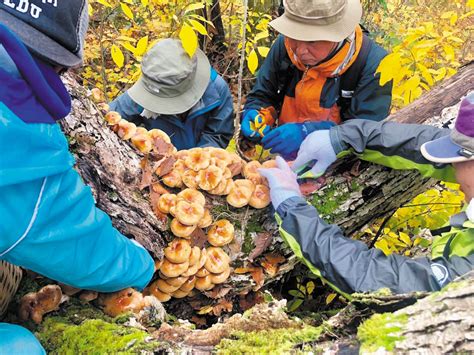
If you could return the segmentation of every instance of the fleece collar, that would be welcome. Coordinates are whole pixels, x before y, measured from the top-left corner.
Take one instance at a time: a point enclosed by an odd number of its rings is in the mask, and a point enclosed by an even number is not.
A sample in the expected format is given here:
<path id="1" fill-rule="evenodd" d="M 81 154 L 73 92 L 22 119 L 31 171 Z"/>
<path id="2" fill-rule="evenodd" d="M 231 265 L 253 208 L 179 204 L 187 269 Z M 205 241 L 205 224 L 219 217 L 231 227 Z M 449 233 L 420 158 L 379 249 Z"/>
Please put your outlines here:
<path id="1" fill-rule="evenodd" d="M 21 41 L 5 26 L 0 23 L 0 63 L 2 63 L 0 70 L 0 101 L 26 123 L 53 123 L 67 115 L 71 109 L 71 99 L 59 76 L 52 67 L 39 59 L 33 57 Z"/>

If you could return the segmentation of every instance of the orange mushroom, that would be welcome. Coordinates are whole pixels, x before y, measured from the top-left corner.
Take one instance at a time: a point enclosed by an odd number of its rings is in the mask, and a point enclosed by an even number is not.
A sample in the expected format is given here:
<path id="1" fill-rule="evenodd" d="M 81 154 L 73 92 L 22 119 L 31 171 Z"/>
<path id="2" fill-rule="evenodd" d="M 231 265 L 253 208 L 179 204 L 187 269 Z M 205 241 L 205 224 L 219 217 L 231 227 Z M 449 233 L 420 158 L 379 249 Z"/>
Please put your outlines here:
<path id="1" fill-rule="evenodd" d="M 194 246 L 191 251 L 190 257 L 189 258 L 189 262 L 190 266 L 192 266 L 198 263 L 200 259 L 201 255 L 201 250 L 198 246 Z"/>
<path id="2" fill-rule="evenodd" d="M 206 277 L 204 276 L 210 275 L 210 273 L 205 267 L 201 267 L 203 268 L 200 268 L 196 274 L 197 277 Z"/>
<path id="3" fill-rule="evenodd" d="M 170 284 L 166 281 L 162 279 L 157 279 L 159 280 L 155 280 L 149 287 L 151 294 L 152 292 L 151 290 L 158 288 L 161 292 L 165 293 L 170 294 L 179 288 L 179 286 L 174 286 Z"/>
<path id="4" fill-rule="evenodd" d="M 217 247 L 226 245 L 232 242 L 234 238 L 234 227 L 227 219 L 222 219 L 217 221 L 213 224 L 208 232 L 208 242 L 212 245 Z"/>
<path id="5" fill-rule="evenodd" d="M 119 113 L 114 111 L 109 111 L 104 117 L 104 118 L 108 124 L 109 125 L 115 125 L 119 123 L 122 118 L 120 114 Z"/>
<path id="6" fill-rule="evenodd" d="M 259 209 L 267 207 L 269 205 L 271 201 L 270 194 L 270 190 L 267 186 L 263 185 L 256 185 L 255 189 L 249 201 L 249 205 L 255 208 Z"/>
<path id="7" fill-rule="evenodd" d="M 230 258 L 221 248 L 217 247 L 208 247 L 207 250 L 207 259 L 205 263 L 205 268 L 212 273 L 217 274 L 224 272 L 229 266 Z"/>
<path id="8" fill-rule="evenodd" d="M 177 290 L 172 293 L 172 297 L 177 298 L 183 298 L 187 296 L 188 296 L 189 292 L 185 292 L 179 289 Z"/>
<path id="9" fill-rule="evenodd" d="M 201 148 L 193 148 L 188 151 L 187 155 L 184 160 L 185 163 L 188 168 L 197 171 L 204 169 L 205 169 L 209 166 L 210 162 L 210 156 L 209 152 L 206 151 Z"/>
<path id="10" fill-rule="evenodd" d="M 276 168 L 278 167 L 276 161 L 277 160 L 271 159 L 273 160 L 268 160 L 262 163 L 262 168 Z"/>
<path id="11" fill-rule="evenodd" d="M 164 250 L 165 257 L 171 262 L 177 264 L 183 263 L 188 261 L 191 254 L 191 247 L 189 241 L 185 239 L 180 238 L 176 238 L 168 244 L 168 245 Z M 163 270 L 164 263 L 161 268 Z"/>
<path id="12" fill-rule="evenodd" d="M 206 228 L 210 225 L 212 224 L 212 217 L 208 208 L 204 210 L 204 215 L 199 222 L 198 225 L 199 228 Z"/>
<path id="13" fill-rule="evenodd" d="M 199 265 L 197 264 L 190 266 L 189 267 L 181 276 L 190 277 L 196 274 L 199 269 Z"/>
<path id="14" fill-rule="evenodd" d="M 153 129 L 147 132 L 152 139 L 159 138 L 160 138 L 167 143 L 171 144 L 171 140 L 167 133 L 159 129 Z"/>
<path id="15" fill-rule="evenodd" d="M 167 277 L 173 278 L 179 276 L 187 270 L 189 266 L 189 262 L 187 261 L 179 264 L 170 262 L 169 260 L 165 259 L 160 269 L 160 273 Z"/>
<path id="16" fill-rule="evenodd" d="M 150 293 L 154 296 L 161 302 L 163 302 L 163 303 L 168 301 L 171 299 L 171 295 L 163 292 L 158 289 L 159 288 L 153 288 L 155 289 L 150 289 Z"/>
<path id="17" fill-rule="evenodd" d="M 146 130 L 140 127 L 136 129 L 136 131 L 135 135 L 131 137 L 131 141 L 134 146 L 141 152 L 145 154 L 149 153 L 152 149 L 153 147 L 153 143 L 151 138 Z"/>
<path id="18" fill-rule="evenodd" d="M 198 177 L 198 172 L 194 171 L 195 170 L 187 169 L 182 175 L 182 181 L 186 187 L 187 186 L 189 188 L 197 189 L 199 185 L 198 184 L 197 175 Z"/>
<path id="19" fill-rule="evenodd" d="M 166 214 L 169 213 L 171 208 L 175 206 L 176 202 L 176 195 L 174 194 L 165 193 L 159 197 L 156 208 L 161 212 Z"/>
<path id="20" fill-rule="evenodd" d="M 198 176 L 198 183 L 200 188 L 205 191 L 214 189 L 218 185 L 221 180 L 223 175 L 223 170 L 215 166 L 209 166 L 208 168 L 199 171 Z"/>
<path id="21" fill-rule="evenodd" d="M 214 285 L 211 280 L 211 276 L 209 275 L 206 276 L 201 278 L 197 277 L 196 280 L 195 284 L 195 288 L 201 291 L 204 291 L 212 289 L 214 286 Z"/>
<path id="22" fill-rule="evenodd" d="M 227 202 L 231 205 L 238 208 L 242 207 L 247 205 L 252 195 L 255 188 L 254 184 L 250 181 L 241 179 L 239 180 L 235 180 L 233 186 L 231 190 L 227 196 Z"/>
<path id="23" fill-rule="evenodd" d="M 172 170 L 171 172 L 166 175 L 162 177 L 162 181 L 166 186 L 171 187 L 175 187 L 179 188 L 183 185 L 181 176 L 178 170 Z"/>
<path id="24" fill-rule="evenodd" d="M 187 188 L 178 193 L 177 198 L 178 202 L 181 199 L 190 203 L 197 203 L 204 207 L 206 202 L 204 195 L 199 191 L 195 189 L 189 188 Z"/>
<path id="25" fill-rule="evenodd" d="M 191 276 L 179 289 L 184 292 L 188 292 L 189 293 L 194 287 L 197 279 L 195 276 Z"/>
<path id="26" fill-rule="evenodd" d="M 180 276 L 172 278 L 167 278 L 166 281 L 169 284 L 173 286 L 180 287 L 187 281 L 188 277 Z"/>
<path id="27" fill-rule="evenodd" d="M 25 295 L 21 298 L 19 310 L 19 316 L 21 320 L 26 320 L 31 318 L 36 324 L 41 324 L 44 314 L 45 314 L 58 309 L 61 302 L 62 294 L 60 286 L 56 285 L 47 285 L 39 290 L 38 292 L 32 292 Z"/>
<path id="28" fill-rule="evenodd" d="M 106 101 L 103 91 L 98 88 L 93 88 L 91 91 L 91 96 L 92 100 L 96 103 L 98 103 Z"/>
<path id="29" fill-rule="evenodd" d="M 219 284 L 223 283 L 229 278 L 230 274 L 230 267 L 227 267 L 222 273 L 216 274 L 212 274 L 210 275 L 211 279 L 211 282 L 214 284 Z"/>
<path id="30" fill-rule="evenodd" d="M 204 215 L 204 207 L 197 203 L 190 203 L 183 200 L 177 201 L 174 211 L 175 216 L 182 224 L 189 225 L 197 225 L 201 219 Z"/>
<path id="31" fill-rule="evenodd" d="M 128 312 L 138 313 L 145 306 L 144 302 L 143 295 L 131 288 L 128 288 L 123 290 L 105 295 L 106 294 L 101 295 L 99 302 L 103 307 L 104 313 L 112 317 L 115 317 L 121 314 Z"/>
<path id="32" fill-rule="evenodd" d="M 192 225 L 190 226 L 182 224 L 177 218 L 175 218 L 171 221 L 170 228 L 171 230 L 174 235 L 178 237 L 183 238 L 189 239 L 191 235 L 194 231 L 196 227 L 196 225 Z"/>

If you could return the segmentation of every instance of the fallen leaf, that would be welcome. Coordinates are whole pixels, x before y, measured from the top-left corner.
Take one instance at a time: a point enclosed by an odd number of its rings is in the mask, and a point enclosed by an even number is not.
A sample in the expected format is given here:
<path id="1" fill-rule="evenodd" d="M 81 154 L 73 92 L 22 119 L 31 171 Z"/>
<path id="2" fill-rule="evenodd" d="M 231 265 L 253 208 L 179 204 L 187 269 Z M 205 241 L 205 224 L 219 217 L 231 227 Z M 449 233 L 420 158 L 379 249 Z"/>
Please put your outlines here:
<path id="1" fill-rule="evenodd" d="M 241 295 L 239 298 L 239 305 L 242 311 L 245 311 L 253 307 L 257 304 L 263 303 L 264 301 L 264 297 L 261 291 L 257 292 L 251 292 L 245 295 Z"/>
<path id="2" fill-rule="evenodd" d="M 205 306 L 199 309 L 199 312 L 198 310 L 197 314 L 202 315 L 211 313 L 213 311 L 213 307 L 212 305 L 208 305 L 206 306 Z"/>
<path id="3" fill-rule="evenodd" d="M 168 155 L 172 148 L 172 145 L 163 140 L 163 138 L 159 137 L 155 137 L 153 140 L 153 142 L 154 152 L 161 155 Z"/>
<path id="4" fill-rule="evenodd" d="M 233 309 L 233 303 L 225 299 L 221 299 L 216 305 L 212 307 L 212 311 L 215 316 L 220 316 L 224 311 L 228 313 L 232 311 Z"/>
<path id="5" fill-rule="evenodd" d="M 169 189 L 168 191 L 162 184 L 158 182 L 154 182 L 151 186 L 151 191 L 149 192 L 153 192 L 152 191 L 160 195 L 167 193 L 169 193 Z"/>
<path id="6" fill-rule="evenodd" d="M 171 156 L 164 158 L 159 164 L 155 172 L 159 177 L 161 177 L 168 174 L 168 173 L 172 171 L 174 163 L 176 162 L 176 158 L 175 158 Z"/>
<path id="7" fill-rule="evenodd" d="M 359 160 L 357 160 L 352 167 L 350 171 L 351 175 L 358 177 L 360 174 L 360 169 L 361 161 Z"/>
<path id="8" fill-rule="evenodd" d="M 262 287 L 265 279 L 264 276 L 263 268 L 259 267 L 255 267 L 253 271 L 251 271 L 251 275 L 256 284 L 256 286 L 252 289 L 255 291 L 256 291 Z"/>
<path id="9" fill-rule="evenodd" d="M 261 263 L 261 264 L 265 271 L 266 272 L 272 277 L 274 277 L 277 273 L 279 269 L 279 265 L 278 264 L 282 263 L 286 260 L 283 256 L 276 254 L 267 254 L 264 259 Z"/>
<path id="10" fill-rule="evenodd" d="M 257 233 L 257 235 L 254 241 L 255 245 L 255 247 L 252 251 L 248 257 L 250 261 L 252 261 L 262 254 L 272 242 L 272 233 L 268 232 L 259 232 L 261 233 Z"/>
<path id="11" fill-rule="evenodd" d="M 191 241 L 191 245 L 192 247 L 197 246 L 202 249 L 207 241 L 207 236 L 203 229 L 196 227 L 196 228 L 193 232 L 190 237 Z"/>
<path id="12" fill-rule="evenodd" d="M 222 298 L 228 294 L 232 289 L 231 287 L 226 286 L 222 285 L 218 285 L 211 290 L 206 292 L 203 292 L 206 297 L 214 299 Z"/>
<path id="13" fill-rule="evenodd" d="M 306 196 L 311 194 L 315 192 L 325 185 L 326 181 L 327 180 L 323 177 L 319 177 L 317 180 L 309 179 L 306 181 L 302 183 L 300 183 L 300 190 L 302 194 Z"/>
<path id="14" fill-rule="evenodd" d="M 141 164 L 142 166 L 142 176 L 141 181 L 139 187 L 140 191 L 147 187 L 152 183 L 153 175 L 153 169 L 148 159 L 144 159 Z"/>
<path id="15" fill-rule="evenodd" d="M 192 322 L 198 326 L 203 326 L 204 328 L 207 324 L 206 318 L 203 317 L 193 316 L 192 315 L 191 320 Z"/>

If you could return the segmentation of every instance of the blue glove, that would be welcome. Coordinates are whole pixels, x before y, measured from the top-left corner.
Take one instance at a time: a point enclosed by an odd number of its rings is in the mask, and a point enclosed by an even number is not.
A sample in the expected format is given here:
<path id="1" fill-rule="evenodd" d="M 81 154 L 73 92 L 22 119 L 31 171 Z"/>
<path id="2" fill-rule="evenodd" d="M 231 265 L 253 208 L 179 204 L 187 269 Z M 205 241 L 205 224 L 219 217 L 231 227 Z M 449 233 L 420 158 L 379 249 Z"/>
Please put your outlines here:
<path id="1" fill-rule="evenodd" d="M 262 130 L 263 136 L 255 126 L 257 122 L 257 126 L 265 124 L 262 117 L 256 109 L 245 110 L 241 124 L 241 130 L 243 135 L 251 140 L 259 140 L 270 131 L 270 126 L 268 125 Z"/>
<path id="2" fill-rule="evenodd" d="M 274 129 L 263 137 L 262 144 L 265 149 L 270 149 L 272 154 L 280 154 L 286 158 L 296 154 L 304 139 L 311 133 L 318 130 L 327 130 L 336 124 L 330 121 L 322 121 L 320 122 L 288 123 Z"/>
<path id="3" fill-rule="evenodd" d="M 301 145 L 296 159 L 293 163 L 292 168 L 295 172 L 306 166 L 314 160 L 316 161 L 314 165 L 309 172 L 303 175 L 298 175 L 303 178 L 310 177 L 320 177 L 332 163 L 337 160 L 336 153 L 331 142 L 329 130 L 319 130 L 308 135 Z"/>
<path id="4" fill-rule="evenodd" d="M 278 168 L 258 169 L 259 173 L 268 180 L 272 205 L 276 211 L 280 204 L 289 198 L 298 196 L 302 196 L 297 180 L 297 176 L 291 169 L 284 159 L 279 156 L 277 156 L 276 161 Z"/>

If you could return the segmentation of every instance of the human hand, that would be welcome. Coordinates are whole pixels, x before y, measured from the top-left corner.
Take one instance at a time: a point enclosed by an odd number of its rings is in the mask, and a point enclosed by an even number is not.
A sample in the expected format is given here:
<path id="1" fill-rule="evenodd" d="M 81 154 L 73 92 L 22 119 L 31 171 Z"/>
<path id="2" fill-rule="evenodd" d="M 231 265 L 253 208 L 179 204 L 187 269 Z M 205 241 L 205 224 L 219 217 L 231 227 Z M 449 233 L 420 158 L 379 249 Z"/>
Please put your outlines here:
<path id="1" fill-rule="evenodd" d="M 311 171 L 312 177 L 320 177 L 332 163 L 337 160 L 336 154 L 331 142 L 329 130 L 319 130 L 308 135 L 301 145 L 296 159 L 293 163 L 292 168 L 296 172 L 315 159 L 316 162 L 310 171 Z M 300 177 L 305 177 L 306 174 L 302 176 Z"/>
<path id="2" fill-rule="evenodd" d="M 280 204 L 289 198 L 297 196 L 302 196 L 300 190 L 296 174 L 291 169 L 287 163 L 281 156 L 276 157 L 277 168 L 259 169 L 259 173 L 268 180 L 268 182 L 270 189 L 270 193 L 272 204 L 276 210 Z"/>
<path id="3" fill-rule="evenodd" d="M 251 140 L 258 140 L 268 133 L 270 130 L 270 126 L 266 124 L 262 115 L 256 110 L 252 109 L 253 110 L 245 110 L 241 124 L 241 130 L 243 135 Z"/>

